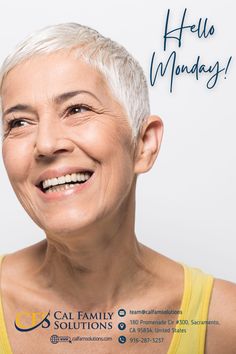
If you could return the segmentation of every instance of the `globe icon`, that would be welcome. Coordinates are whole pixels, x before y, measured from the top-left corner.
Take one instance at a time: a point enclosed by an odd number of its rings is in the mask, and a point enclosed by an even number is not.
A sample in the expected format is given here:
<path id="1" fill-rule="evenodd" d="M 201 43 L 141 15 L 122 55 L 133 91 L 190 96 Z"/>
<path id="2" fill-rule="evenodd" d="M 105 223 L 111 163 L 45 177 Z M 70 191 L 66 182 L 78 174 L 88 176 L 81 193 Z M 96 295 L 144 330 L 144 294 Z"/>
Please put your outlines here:
<path id="1" fill-rule="evenodd" d="M 53 344 L 57 344 L 59 341 L 59 337 L 56 335 L 52 335 L 50 338 L 51 343 Z"/>

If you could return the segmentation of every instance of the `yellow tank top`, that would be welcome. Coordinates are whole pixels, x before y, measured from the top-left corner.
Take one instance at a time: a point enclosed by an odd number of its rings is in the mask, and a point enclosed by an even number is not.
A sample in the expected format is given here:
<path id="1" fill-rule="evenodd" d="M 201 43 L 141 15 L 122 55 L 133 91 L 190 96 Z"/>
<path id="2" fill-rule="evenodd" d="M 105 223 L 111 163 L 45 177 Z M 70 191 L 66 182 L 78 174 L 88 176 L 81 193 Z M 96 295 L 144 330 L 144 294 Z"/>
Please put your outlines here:
<path id="1" fill-rule="evenodd" d="M 184 269 L 184 290 L 180 309 L 182 313 L 178 316 L 178 323 L 176 326 L 176 330 L 186 330 L 186 333 L 175 332 L 174 334 L 169 348 L 167 354 L 204 354 L 206 327 L 204 323 L 208 319 L 208 312 L 213 283 L 213 277 L 204 273 L 200 270 L 183 265 Z M 6 329 L 1 298 L 1 292 L 0 295 L 0 354 L 12 354 L 12 352 Z M 191 320 L 196 321 L 202 321 L 204 324 L 198 325 L 191 325 Z M 0 257 L 0 265 L 2 260 L 3 257 Z"/>

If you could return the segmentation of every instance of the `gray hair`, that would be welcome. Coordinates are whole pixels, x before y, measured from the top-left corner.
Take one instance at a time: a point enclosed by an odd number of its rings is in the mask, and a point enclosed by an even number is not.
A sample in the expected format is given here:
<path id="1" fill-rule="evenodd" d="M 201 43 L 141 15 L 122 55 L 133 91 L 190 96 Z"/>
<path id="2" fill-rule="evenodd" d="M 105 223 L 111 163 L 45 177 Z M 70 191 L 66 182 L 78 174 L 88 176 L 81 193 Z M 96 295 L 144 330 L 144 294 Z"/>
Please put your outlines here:
<path id="1" fill-rule="evenodd" d="M 78 55 L 86 62 L 95 68 L 105 77 L 106 81 L 114 96 L 123 107 L 127 115 L 133 134 L 133 138 L 137 137 L 140 129 L 145 120 L 150 113 L 149 100 L 147 82 L 143 71 L 140 65 L 128 52 L 124 47 L 112 40 L 103 36 L 95 30 L 85 26 L 75 23 L 66 23 L 47 27 L 40 30 L 30 35 L 26 40 L 19 44 L 11 54 L 4 61 L 0 71 L 0 88 L 8 72 L 21 62 L 39 54 L 48 54 L 60 50 L 74 48 L 78 50 Z"/>

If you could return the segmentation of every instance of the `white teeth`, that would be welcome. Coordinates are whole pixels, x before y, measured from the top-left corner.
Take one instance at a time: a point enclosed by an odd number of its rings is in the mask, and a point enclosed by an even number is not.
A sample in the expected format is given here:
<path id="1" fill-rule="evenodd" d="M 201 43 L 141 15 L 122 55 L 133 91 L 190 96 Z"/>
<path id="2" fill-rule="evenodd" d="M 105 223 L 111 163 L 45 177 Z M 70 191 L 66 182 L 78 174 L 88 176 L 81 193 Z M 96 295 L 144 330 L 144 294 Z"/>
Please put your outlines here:
<path id="1" fill-rule="evenodd" d="M 58 183 L 60 184 L 64 184 L 66 181 L 64 176 L 60 176 L 62 177 L 58 177 Z"/>
<path id="2" fill-rule="evenodd" d="M 47 180 L 49 185 L 47 186 L 53 185 L 54 186 L 58 184 L 58 182 L 57 178 L 54 178 L 50 180 Z"/>
<path id="3" fill-rule="evenodd" d="M 74 187 L 74 184 L 63 184 L 65 185 L 61 185 L 53 186 L 46 190 L 46 193 L 55 192 L 59 192 L 67 190 Z"/>
<path id="4" fill-rule="evenodd" d="M 76 182 L 80 182 L 88 180 L 90 178 L 90 174 L 87 172 L 83 173 L 74 173 L 69 175 L 69 174 L 55 178 L 45 180 L 42 184 L 44 189 L 51 187 L 48 191 L 55 191 L 59 188 L 53 187 L 56 186 L 60 186 L 59 190 L 61 190 L 62 185 L 66 184 L 65 183 Z M 66 187 L 67 190 L 69 188 L 67 187 L 75 186 L 72 184 L 70 185 L 66 185 L 62 187 Z"/>
<path id="5" fill-rule="evenodd" d="M 66 175 L 65 177 L 66 183 L 72 182 L 71 181 L 71 176 L 70 175 Z"/>
<path id="6" fill-rule="evenodd" d="M 76 173 L 73 173 L 71 176 L 71 181 L 76 182 L 77 182 L 77 177 Z"/>

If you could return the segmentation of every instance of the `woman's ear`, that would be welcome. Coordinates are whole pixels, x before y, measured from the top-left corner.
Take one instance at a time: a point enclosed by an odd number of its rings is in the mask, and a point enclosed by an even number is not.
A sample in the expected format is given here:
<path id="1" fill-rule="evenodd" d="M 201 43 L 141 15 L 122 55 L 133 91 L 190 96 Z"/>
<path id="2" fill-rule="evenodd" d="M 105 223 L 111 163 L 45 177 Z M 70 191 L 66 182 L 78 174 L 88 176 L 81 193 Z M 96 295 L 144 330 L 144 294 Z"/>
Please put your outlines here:
<path id="1" fill-rule="evenodd" d="M 142 128 L 137 139 L 136 147 L 135 158 L 134 172 L 137 174 L 146 172 L 151 169 L 155 161 L 159 151 L 162 139 L 163 133 L 163 123 L 161 119 L 157 116 L 149 116 L 142 127 Z"/>

